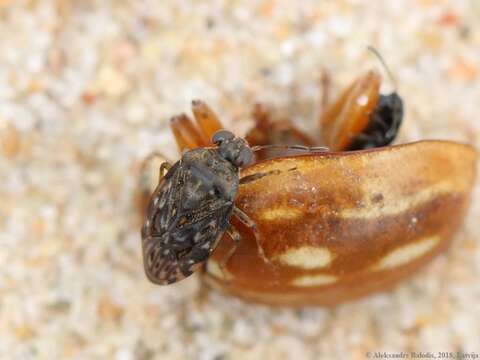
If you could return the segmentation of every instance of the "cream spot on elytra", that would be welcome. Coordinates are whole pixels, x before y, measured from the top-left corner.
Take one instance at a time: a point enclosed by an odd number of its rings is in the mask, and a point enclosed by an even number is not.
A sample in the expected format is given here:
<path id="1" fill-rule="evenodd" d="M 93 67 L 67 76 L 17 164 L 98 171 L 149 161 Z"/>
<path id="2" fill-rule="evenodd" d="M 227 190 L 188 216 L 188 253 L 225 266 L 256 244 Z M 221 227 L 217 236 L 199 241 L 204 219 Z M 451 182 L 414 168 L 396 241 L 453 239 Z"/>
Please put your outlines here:
<path id="1" fill-rule="evenodd" d="M 438 244 L 441 239 L 439 236 L 432 236 L 423 238 L 411 243 L 395 249 L 377 262 L 371 269 L 376 271 L 380 270 L 386 270 L 394 268 L 414 261 L 427 253 L 431 250 Z"/>
<path id="2" fill-rule="evenodd" d="M 452 188 L 452 184 L 446 182 L 442 182 L 420 190 L 414 193 L 407 195 L 399 193 L 385 193 L 385 194 L 381 201 L 375 201 L 375 196 L 364 199 L 363 206 L 354 208 L 348 208 L 340 212 L 339 217 L 347 219 L 374 219 L 383 216 L 387 216 L 396 215 L 426 203 L 440 196 L 447 195 L 455 193 L 455 189 Z M 371 192 L 366 191 L 366 195 Z"/>
<path id="3" fill-rule="evenodd" d="M 271 208 L 263 211 L 260 215 L 260 219 L 268 221 L 279 220 L 290 220 L 298 218 L 302 216 L 302 212 L 296 208 L 292 207 L 282 206 L 277 207 Z"/>
<path id="4" fill-rule="evenodd" d="M 297 277 L 296 279 L 292 281 L 292 285 L 300 287 L 311 287 L 324 285 L 328 285 L 336 282 L 337 281 L 337 277 L 332 275 L 319 274 L 317 275 L 309 275 Z"/>
<path id="5" fill-rule="evenodd" d="M 284 264 L 295 267 L 312 270 L 313 269 L 324 268 L 329 266 L 333 260 L 334 256 L 328 248 L 324 247 L 303 246 L 296 248 L 291 248 L 280 254 L 275 257 L 275 260 Z"/>

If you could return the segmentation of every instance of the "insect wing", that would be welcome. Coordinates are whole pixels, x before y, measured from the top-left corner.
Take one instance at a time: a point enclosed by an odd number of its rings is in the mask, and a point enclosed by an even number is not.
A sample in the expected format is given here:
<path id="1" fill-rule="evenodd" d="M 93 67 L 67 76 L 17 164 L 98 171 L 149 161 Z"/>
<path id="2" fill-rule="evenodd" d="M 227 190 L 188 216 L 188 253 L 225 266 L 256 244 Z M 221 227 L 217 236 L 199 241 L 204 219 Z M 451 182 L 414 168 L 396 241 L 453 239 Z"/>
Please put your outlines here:
<path id="1" fill-rule="evenodd" d="M 165 233 L 170 226 L 175 220 L 175 216 L 178 211 L 177 207 L 179 198 L 181 197 L 182 187 L 175 184 L 181 183 L 182 174 L 181 167 L 176 163 L 159 182 L 157 187 L 151 197 L 147 211 L 146 220 L 142 229 L 142 238 L 150 236 L 154 236 L 158 237 Z"/>
<path id="2" fill-rule="evenodd" d="M 178 210 L 179 198 L 181 197 L 182 187 L 174 185 L 181 183 L 183 175 L 178 161 L 160 181 L 150 200 L 145 223 L 142 229 L 142 245 L 145 271 L 148 278 L 153 282 L 159 284 L 168 284 L 177 281 L 178 277 L 183 277 L 177 262 L 176 257 L 169 245 L 170 235 L 168 232 L 169 227 L 174 223 Z"/>
<path id="3" fill-rule="evenodd" d="M 160 285 L 173 283 L 185 277 L 182 272 L 176 259 L 174 253 L 166 249 L 164 245 L 166 237 L 169 235 L 165 234 L 161 237 L 148 237 L 143 240 L 143 251 L 145 272 L 150 281 Z"/>

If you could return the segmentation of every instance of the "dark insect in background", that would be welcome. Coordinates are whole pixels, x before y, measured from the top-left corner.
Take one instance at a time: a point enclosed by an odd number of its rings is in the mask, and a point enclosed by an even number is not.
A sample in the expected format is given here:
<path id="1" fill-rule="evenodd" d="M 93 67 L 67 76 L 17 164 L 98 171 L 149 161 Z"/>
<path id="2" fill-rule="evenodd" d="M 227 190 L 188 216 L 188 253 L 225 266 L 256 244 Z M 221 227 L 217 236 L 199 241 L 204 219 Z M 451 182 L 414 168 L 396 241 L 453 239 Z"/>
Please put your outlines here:
<path id="1" fill-rule="evenodd" d="M 370 116 L 370 120 L 367 126 L 361 133 L 354 137 L 347 150 L 358 150 L 386 146 L 392 143 L 398 133 L 404 114 L 404 105 L 402 100 L 395 90 L 392 94 L 384 95 L 380 94 L 378 102 Z M 395 88 L 397 88 L 395 79 L 385 61 L 379 52 L 373 47 L 370 46 L 366 48 L 373 53 L 382 64 Z"/>
<path id="2" fill-rule="evenodd" d="M 397 135 L 403 118 L 403 102 L 399 95 L 395 92 L 388 95 L 380 95 L 379 101 L 370 117 L 369 123 L 362 133 L 354 137 L 351 144 L 348 146 L 348 150 L 359 150 L 384 146 L 391 144 Z"/>

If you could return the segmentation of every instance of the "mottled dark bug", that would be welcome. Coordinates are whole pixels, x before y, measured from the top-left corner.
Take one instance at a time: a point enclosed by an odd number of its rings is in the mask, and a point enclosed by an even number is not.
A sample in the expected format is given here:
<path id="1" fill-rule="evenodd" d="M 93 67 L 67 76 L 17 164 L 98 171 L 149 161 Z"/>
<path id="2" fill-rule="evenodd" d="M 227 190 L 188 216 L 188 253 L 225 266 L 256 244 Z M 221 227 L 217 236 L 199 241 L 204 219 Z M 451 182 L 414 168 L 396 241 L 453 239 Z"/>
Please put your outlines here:
<path id="1" fill-rule="evenodd" d="M 229 221 L 232 214 L 255 232 L 255 224 L 246 214 L 234 205 L 239 183 L 239 168 L 252 163 L 253 151 L 243 139 L 237 138 L 229 131 L 221 130 L 214 134 L 212 141 L 217 146 L 193 149 L 184 153 L 181 159 L 172 166 L 164 162 L 160 169 L 160 182 L 151 198 L 142 232 L 142 239 L 145 271 L 151 281 L 158 284 L 169 284 L 180 280 L 192 274 L 196 268 L 207 260 L 226 230 L 237 245 L 241 237 Z M 234 247 L 226 260 L 236 251 Z M 264 258 L 260 244 L 259 251 Z"/>

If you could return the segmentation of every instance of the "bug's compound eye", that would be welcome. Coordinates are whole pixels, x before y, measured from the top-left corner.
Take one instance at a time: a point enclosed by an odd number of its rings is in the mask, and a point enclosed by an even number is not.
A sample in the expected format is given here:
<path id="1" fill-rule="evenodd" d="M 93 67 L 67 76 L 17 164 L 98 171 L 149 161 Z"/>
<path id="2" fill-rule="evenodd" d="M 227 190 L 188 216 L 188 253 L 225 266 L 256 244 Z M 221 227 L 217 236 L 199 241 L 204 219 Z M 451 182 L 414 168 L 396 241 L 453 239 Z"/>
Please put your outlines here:
<path id="1" fill-rule="evenodd" d="M 245 166 L 251 164 L 251 163 L 253 159 L 253 154 L 252 150 L 248 147 L 244 146 L 240 151 L 237 158 L 236 157 L 235 165 L 239 167 Z"/>
<path id="2" fill-rule="evenodd" d="M 235 137 L 234 134 L 229 131 L 225 130 L 219 130 L 214 134 L 212 138 L 212 142 L 217 145 L 218 145 L 227 140 L 230 140 L 234 138 Z"/>

